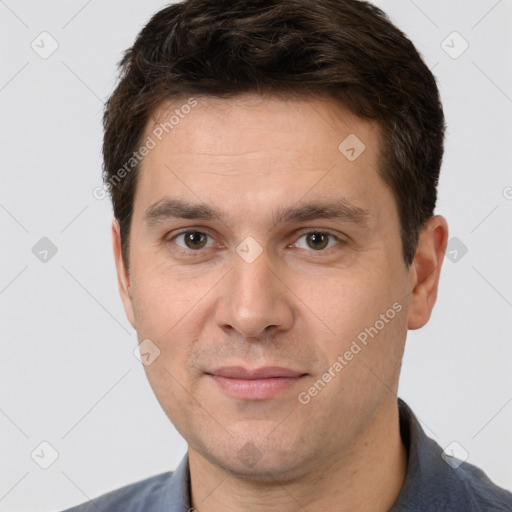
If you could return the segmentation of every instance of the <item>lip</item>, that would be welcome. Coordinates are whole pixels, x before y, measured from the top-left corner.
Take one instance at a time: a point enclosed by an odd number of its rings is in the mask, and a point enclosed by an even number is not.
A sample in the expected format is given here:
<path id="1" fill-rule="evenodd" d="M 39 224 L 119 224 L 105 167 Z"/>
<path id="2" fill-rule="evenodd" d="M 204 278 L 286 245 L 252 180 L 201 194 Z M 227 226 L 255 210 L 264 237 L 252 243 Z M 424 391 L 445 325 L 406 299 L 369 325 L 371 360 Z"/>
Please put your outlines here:
<path id="1" fill-rule="evenodd" d="M 276 377 L 297 377 L 306 374 L 303 372 L 297 371 L 283 367 L 275 366 L 262 367 L 253 369 L 249 369 L 239 366 L 231 366 L 229 367 L 222 367 L 207 373 L 217 376 L 235 379 L 243 379 L 247 380 L 271 378 Z"/>
<path id="2" fill-rule="evenodd" d="M 273 366 L 251 369 L 238 366 L 224 367 L 206 373 L 223 391 L 234 398 L 245 400 L 264 400 L 272 398 L 296 385 L 307 374 L 302 372 L 283 367 Z"/>

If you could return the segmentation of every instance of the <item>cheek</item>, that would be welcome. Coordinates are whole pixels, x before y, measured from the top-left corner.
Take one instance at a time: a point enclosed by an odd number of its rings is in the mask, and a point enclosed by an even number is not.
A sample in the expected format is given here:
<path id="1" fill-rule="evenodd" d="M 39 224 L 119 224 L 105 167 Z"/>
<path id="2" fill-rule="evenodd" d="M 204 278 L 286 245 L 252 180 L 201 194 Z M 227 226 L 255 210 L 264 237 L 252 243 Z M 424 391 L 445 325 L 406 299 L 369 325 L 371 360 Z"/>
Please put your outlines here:
<path id="1" fill-rule="evenodd" d="M 149 383 L 158 402 L 170 421 L 182 436 L 187 437 L 190 432 L 194 430 L 194 426 L 191 422 L 201 414 L 201 403 L 194 398 L 197 393 L 194 384 L 190 382 L 185 374 L 182 365 L 178 365 L 170 364 L 170 359 L 163 352 L 160 357 L 154 361 L 151 365 L 144 367 Z M 177 363 L 176 359 L 172 359 L 173 361 Z"/>
<path id="2" fill-rule="evenodd" d="M 196 405 L 192 397 L 195 393 L 196 377 L 190 369 L 191 356 L 201 331 L 201 324 L 198 317 L 202 305 L 201 298 L 204 294 L 199 283 L 176 278 L 176 272 L 163 265 L 152 266 L 147 259 L 145 265 L 141 266 L 135 280 L 134 300 L 139 342 L 149 339 L 156 349 L 157 356 L 151 364 L 143 366 L 148 380 L 161 406 L 178 430 Z"/>
<path id="3" fill-rule="evenodd" d="M 350 378 L 345 381 L 348 386 L 364 387 L 380 379 L 386 382 L 392 382 L 398 371 L 407 329 L 407 304 L 404 299 L 408 293 L 406 272 L 399 272 L 398 267 L 394 270 L 392 265 L 383 265 L 384 256 L 380 253 L 380 265 L 376 264 L 355 265 L 347 272 L 333 271 L 322 290 L 309 289 L 308 304 L 312 310 L 317 312 L 322 321 L 329 329 L 329 336 L 319 337 L 317 343 L 331 365 L 341 356 L 346 362 L 345 376 Z"/>
<path id="4" fill-rule="evenodd" d="M 189 393 L 193 393 L 197 382 L 196 353 L 200 348 L 198 342 L 206 330 L 212 315 L 216 286 L 221 281 L 226 269 L 213 269 L 192 275 L 185 269 L 176 265 L 171 265 L 160 257 L 151 259 L 147 256 L 138 260 L 137 271 L 134 275 L 134 294 L 135 312 L 139 342 L 147 338 L 156 345 L 159 355 L 154 364 L 145 367 L 148 378 L 157 396 L 164 396 L 167 403 L 179 402 L 183 403 L 187 401 L 187 393 L 179 386 L 184 386 Z"/>
<path id="5" fill-rule="evenodd" d="M 307 278 L 301 278 L 301 282 L 296 282 L 295 289 L 307 308 L 314 312 L 319 320 L 331 334 L 330 338 L 336 340 L 349 340 L 365 328 L 370 321 L 374 322 L 383 311 L 392 304 L 389 291 L 385 286 L 379 286 L 379 276 L 369 267 L 359 270 L 356 266 L 346 269 L 332 269 L 323 275 L 321 280 L 322 286 L 315 286 L 315 281 Z"/>
<path id="6" fill-rule="evenodd" d="M 204 294 L 204 290 L 214 284 L 213 278 L 204 275 L 195 279 L 186 276 L 186 272 L 177 265 L 171 265 L 159 255 L 143 254 L 134 258 L 134 271 L 132 279 L 134 285 L 133 296 L 137 326 L 137 330 L 147 337 L 153 336 L 157 339 L 165 339 L 184 323 L 186 324 L 186 318 L 192 312 Z"/>

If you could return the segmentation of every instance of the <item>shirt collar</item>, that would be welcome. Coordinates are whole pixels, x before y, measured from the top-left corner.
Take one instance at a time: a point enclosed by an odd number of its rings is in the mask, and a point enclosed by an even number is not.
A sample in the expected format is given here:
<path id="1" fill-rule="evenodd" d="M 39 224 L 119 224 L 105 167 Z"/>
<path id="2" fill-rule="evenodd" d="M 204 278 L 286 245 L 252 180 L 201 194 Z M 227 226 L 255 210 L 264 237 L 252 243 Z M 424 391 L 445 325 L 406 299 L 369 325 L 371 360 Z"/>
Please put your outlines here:
<path id="1" fill-rule="evenodd" d="M 186 512 L 191 510 L 190 481 L 190 474 L 188 458 L 188 452 L 187 452 L 169 479 L 166 491 L 155 509 L 155 512 Z"/>
<path id="2" fill-rule="evenodd" d="M 474 500 L 472 491 L 464 477 L 456 472 L 443 457 L 443 451 L 439 444 L 426 435 L 414 413 L 404 401 L 398 398 L 401 437 L 408 454 L 407 473 L 402 489 L 393 507 L 389 512 L 399 512 L 417 510 L 428 512 L 435 512 L 442 510 L 447 512 L 464 510 L 466 512 L 480 511 Z M 464 466 L 459 469 L 464 472 Z"/>

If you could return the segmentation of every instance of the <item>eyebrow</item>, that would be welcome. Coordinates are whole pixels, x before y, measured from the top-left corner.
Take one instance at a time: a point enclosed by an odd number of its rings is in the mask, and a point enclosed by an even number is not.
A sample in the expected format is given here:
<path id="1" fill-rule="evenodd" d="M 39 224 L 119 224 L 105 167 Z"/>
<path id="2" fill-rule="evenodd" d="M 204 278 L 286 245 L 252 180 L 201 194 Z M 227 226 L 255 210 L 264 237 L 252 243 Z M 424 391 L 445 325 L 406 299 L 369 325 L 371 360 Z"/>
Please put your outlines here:
<path id="1" fill-rule="evenodd" d="M 353 223 L 365 227 L 369 224 L 371 216 L 369 211 L 356 205 L 344 198 L 339 198 L 333 201 L 323 202 L 312 202 L 289 208 L 279 208 L 272 216 L 273 224 L 309 221 L 319 219 L 329 219 Z M 180 200 L 165 197 L 159 200 L 146 209 L 143 219 L 148 226 L 153 226 L 159 222 L 171 219 L 217 220 L 227 224 L 227 215 L 222 211 L 212 206 L 199 203 L 190 203 Z"/>

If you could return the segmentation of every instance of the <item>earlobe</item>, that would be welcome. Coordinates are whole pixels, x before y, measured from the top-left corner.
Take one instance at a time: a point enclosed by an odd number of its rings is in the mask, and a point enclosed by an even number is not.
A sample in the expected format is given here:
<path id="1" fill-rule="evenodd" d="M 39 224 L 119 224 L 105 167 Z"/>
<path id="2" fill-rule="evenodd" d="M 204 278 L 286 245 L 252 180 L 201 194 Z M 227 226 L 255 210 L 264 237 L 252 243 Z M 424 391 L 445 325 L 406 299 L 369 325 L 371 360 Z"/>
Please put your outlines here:
<path id="1" fill-rule="evenodd" d="M 408 329 L 417 329 L 423 327 L 428 321 L 436 301 L 441 269 L 446 249 L 448 236 L 448 226 L 445 218 L 439 215 L 431 217 L 419 236 L 418 245 L 410 273 L 415 277 L 411 280 L 410 303 L 408 318 Z"/>
<path id="2" fill-rule="evenodd" d="M 120 229 L 118 220 L 115 217 L 112 222 L 112 238 L 113 250 L 116 268 L 119 291 L 127 317 L 131 325 L 135 328 L 135 318 L 131 292 L 130 276 L 123 259 Z"/>

